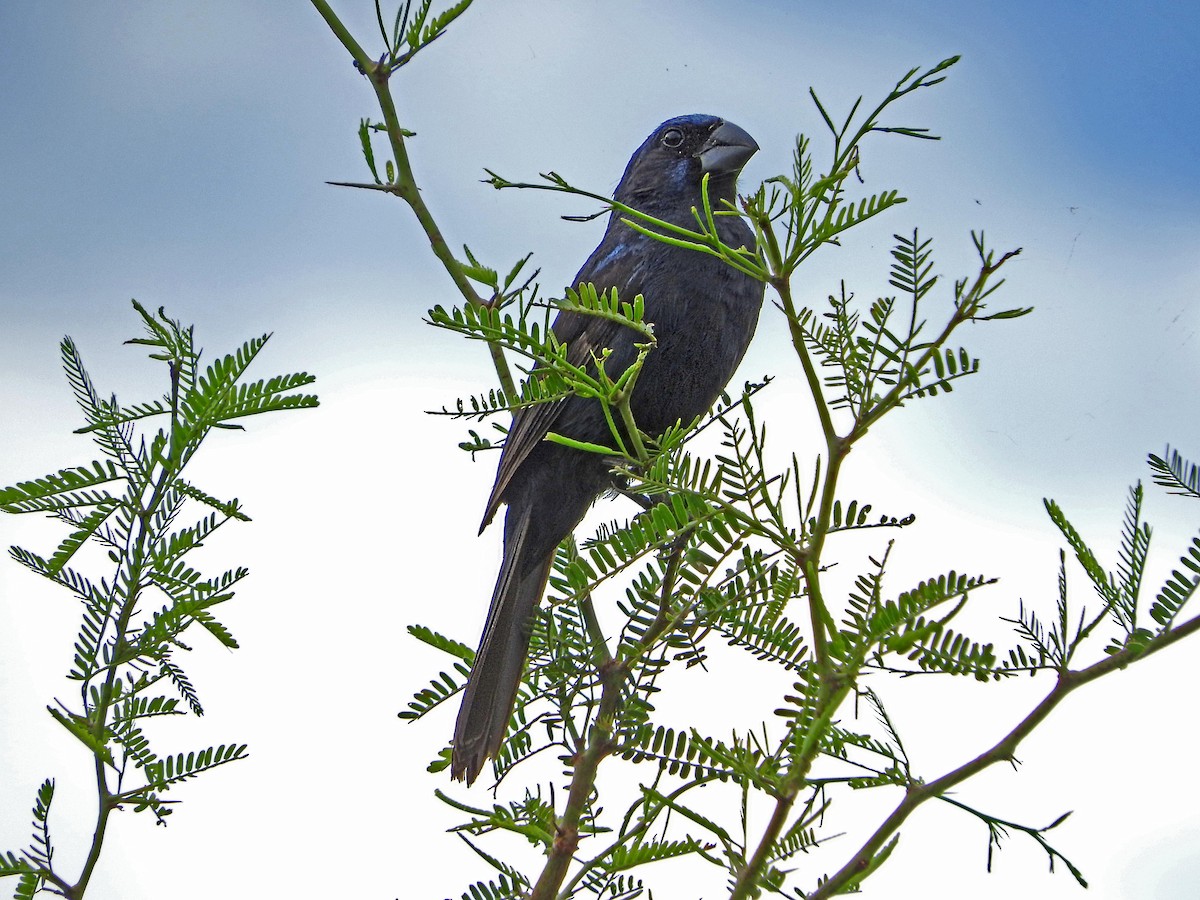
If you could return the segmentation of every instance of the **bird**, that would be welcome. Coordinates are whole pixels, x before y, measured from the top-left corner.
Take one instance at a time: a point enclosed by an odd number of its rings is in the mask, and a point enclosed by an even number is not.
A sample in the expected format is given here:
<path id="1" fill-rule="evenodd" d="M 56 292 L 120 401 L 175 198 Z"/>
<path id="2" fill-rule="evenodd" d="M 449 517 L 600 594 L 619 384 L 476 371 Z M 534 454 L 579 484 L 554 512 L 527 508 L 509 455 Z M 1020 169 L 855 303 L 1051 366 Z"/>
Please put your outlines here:
<path id="1" fill-rule="evenodd" d="M 616 485 L 605 456 L 543 440 L 549 431 L 583 442 L 611 446 L 613 437 L 598 400 L 575 396 L 518 409 L 505 440 L 480 531 L 481 535 L 504 503 L 503 557 L 484 628 L 457 717 L 451 755 L 451 778 L 471 784 L 504 741 L 528 653 L 531 629 L 559 543 L 573 531 L 597 497 Z M 742 360 L 756 328 L 766 285 L 709 254 L 668 244 L 637 232 L 622 220 L 628 215 L 613 207 L 603 238 L 576 275 L 574 285 L 592 283 L 599 293 L 613 288 L 624 301 L 643 295 L 645 321 L 653 323 L 656 345 L 648 354 L 629 398 L 633 419 L 641 432 L 657 437 L 677 423 L 689 424 L 712 406 Z M 702 179 L 707 175 L 710 201 L 715 211 L 735 202 L 737 177 L 759 146 L 744 129 L 718 116 L 695 114 L 671 118 L 659 125 L 633 154 L 613 194 L 614 201 L 673 224 L 696 229 L 694 209 L 703 210 Z M 643 336 L 610 320 L 562 309 L 550 328 L 574 365 L 586 365 L 607 348 L 606 373 L 614 379 L 636 359 Z M 739 215 L 716 216 L 717 234 L 728 247 L 755 249 L 754 232 Z"/>

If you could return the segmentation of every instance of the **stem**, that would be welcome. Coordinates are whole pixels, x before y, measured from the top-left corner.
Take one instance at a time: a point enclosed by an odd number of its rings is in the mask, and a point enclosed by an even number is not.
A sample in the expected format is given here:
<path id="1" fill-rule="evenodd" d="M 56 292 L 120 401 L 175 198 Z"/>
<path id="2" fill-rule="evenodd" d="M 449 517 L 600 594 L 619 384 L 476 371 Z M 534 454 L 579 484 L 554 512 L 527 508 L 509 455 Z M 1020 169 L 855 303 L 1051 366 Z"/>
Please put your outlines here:
<path id="1" fill-rule="evenodd" d="M 832 629 L 833 623 L 824 602 L 819 581 L 820 556 L 831 517 L 835 490 L 841 463 L 850 446 L 850 439 L 844 440 L 837 434 L 828 404 L 824 398 L 820 377 L 805 343 L 803 329 L 791 292 L 790 280 L 784 272 L 772 276 L 771 283 L 779 296 L 787 320 L 793 347 L 801 363 L 826 442 L 829 461 L 823 484 L 817 524 L 808 545 L 796 558 L 804 574 L 812 624 L 815 656 L 823 678 L 830 673 L 831 665 L 828 657 L 826 627 Z"/>
<path id="2" fill-rule="evenodd" d="M 837 435 L 828 406 L 824 399 L 820 378 L 806 345 L 800 319 L 792 297 L 789 277 L 785 271 L 772 275 L 770 283 L 779 295 L 788 324 L 789 332 L 793 347 L 801 362 L 807 383 L 814 400 L 822 431 L 828 445 L 836 439 Z"/>
<path id="3" fill-rule="evenodd" d="M 823 681 L 833 675 L 832 664 L 828 656 L 827 635 L 836 632 L 836 626 L 825 603 L 820 583 L 821 556 L 832 518 L 832 513 L 841 465 L 851 443 L 833 434 L 826 446 L 829 460 L 822 486 L 822 491 L 816 526 L 812 531 L 808 544 L 797 558 L 804 576 L 814 640 L 814 653 Z M 817 399 L 823 406 L 823 400 Z"/>
<path id="4" fill-rule="evenodd" d="M 629 441 L 630 447 L 628 452 L 642 465 L 646 464 L 647 454 L 631 410 L 629 401 L 632 385 L 623 391 L 617 405 L 625 431 Z M 619 432 L 614 430 L 614 435 L 619 441 L 621 436 Z"/>
<path id="5" fill-rule="evenodd" d="M 147 544 L 150 540 L 150 523 L 178 472 L 182 470 L 190 456 L 189 443 L 176 444 L 175 436 L 181 426 L 179 410 L 179 378 L 177 365 L 173 363 L 171 369 L 171 422 L 166 445 L 169 454 L 159 464 L 159 471 L 144 502 L 145 487 L 137 499 L 138 510 L 131 520 L 137 527 L 127 542 L 123 556 L 127 570 L 124 597 L 114 626 L 112 655 L 97 706 L 89 712 L 90 729 L 97 741 L 104 741 L 119 667 L 126 648 L 126 635 L 140 595 Z M 100 857 L 109 816 L 119 801 L 108 787 L 104 759 L 97 754 L 94 760 L 98 802 L 97 821 L 91 846 L 78 880 L 66 893 L 71 900 L 82 898 Z M 119 568 L 113 583 L 113 591 L 117 590 L 121 580 Z M 202 436 L 195 436 L 191 445 L 194 450 Z M 85 689 L 85 710 L 87 702 Z"/>
<path id="6" fill-rule="evenodd" d="M 614 663 L 601 668 L 602 694 L 598 713 L 590 734 L 588 744 L 573 772 L 567 803 L 562 817 L 558 820 L 555 839 L 548 853 L 548 860 L 530 896 L 530 900 L 552 900 L 557 896 L 579 843 L 579 826 L 594 786 L 599 764 L 613 750 L 612 725 L 620 702 L 621 688 L 628 670 L 624 664 Z"/>
<path id="7" fill-rule="evenodd" d="M 848 683 L 834 687 L 833 676 L 823 677 L 819 686 L 823 696 L 818 701 L 817 714 L 805 732 L 803 744 L 784 782 L 783 790 L 777 795 L 775 808 L 752 856 L 738 875 L 730 900 L 745 900 L 758 895 L 760 881 L 801 789 L 808 784 L 808 776 L 821 748 L 823 736 L 833 721 L 833 717 L 851 688 Z"/>
<path id="8" fill-rule="evenodd" d="M 759 242 L 760 248 L 765 244 L 763 248 L 768 271 L 784 278 L 783 284 L 788 284 L 787 279 L 783 276 L 786 264 L 769 215 L 764 210 L 760 215 L 756 216 L 757 232 L 762 238 Z"/>
<path id="9" fill-rule="evenodd" d="M 824 398 L 819 374 L 805 344 L 802 326 L 791 294 L 790 281 L 781 275 L 772 282 L 780 298 L 788 324 L 793 346 L 800 360 L 820 422 L 827 448 L 828 466 L 823 480 L 821 497 L 816 526 L 813 530 L 808 544 L 797 558 L 805 579 L 813 631 L 814 653 L 823 678 L 830 673 L 831 666 L 827 650 L 827 627 L 832 630 L 833 624 L 824 602 L 819 580 L 820 558 L 830 521 L 841 464 L 851 444 L 851 438 L 843 439 L 837 433 L 828 404 Z"/>
<path id="10" fill-rule="evenodd" d="M 488 306 L 489 302 L 480 297 L 465 274 L 461 264 L 454 255 L 421 195 L 415 180 L 389 82 L 392 69 L 386 60 L 378 63 L 370 58 L 333 11 L 325 0 L 311 0 L 312 4 L 370 81 L 383 117 L 396 168 L 396 180 L 389 191 L 400 196 L 410 207 L 428 238 L 433 253 L 442 263 L 460 293 L 469 305 Z M 489 352 L 502 388 L 510 396 L 517 396 L 516 384 L 501 347 L 488 340 Z"/>
<path id="11" fill-rule="evenodd" d="M 690 529 L 678 534 L 672 544 L 664 578 L 662 597 L 663 602 L 655 621 L 648 629 L 637 649 L 622 660 L 612 659 L 601 636 L 600 645 L 603 650 L 599 672 L 602 688 L 599 709 L 586 746 L 573 773 L 567 802 L 563 815 L 557 824 L 557 833 L 548 855 L 548 860 L 529 900 L 549 900 L 570 895 L 570 889 L 558 894 L 579 844 L 579 824 L 596 782 L 599 765 L 614 749 L 612 730 L 622 699 L 622 688 L 637 657 L 676 622 L 664 613 L 669 592 L 667 585 L 674 582 L 682 552 L 686 547 Z M 584 605 L 584 614 L 589 630 L 599 632 L 589 598 Z M 582 873 L 578 873 L 571 883 L 575 884 Z M 595 859 L 602 858 L 610 849 Z"/>
<path id="12" fill-rule="evenodd" d="M 592 643 L 592 652 L 597 656 L 600 666 L 611 662 L 612 656 L 607 644 L 604 634 L 594 610 L 592 599 L 590 593 L 580 600 L 581 613 L 590 639 Z"/>
<path id="13" fill-rule="evenodd" d="M 39 876 L 55 885 L 59 889 L 58 892 L 65 897 L 70 897 L 69 891 L 71 890 L 71 886 L 65 882 L 62 878 L 52 871 L 43 867 L 38 867 L 37 871 Z"/>
<path id="14" fill-rule="evenodd" d="M 667 563 L 665 567 L 661 586 L 659 608 L 655 619 L 647 633 L 657 635 L 667 628 L 672 620 L 669 614 L 671 600 L 677 579 L 683 552 L 694 529 L 690 527 L 679 532 L 671 543 Z"/>
<path id="15" fill-rule="evenodd" d="M 758 895 L 758 882 L 767 864 L 769 855 L 775 843 L 785 826 L 795 800 L 796 793 L 791 792 L 778 798 L 771 818 L 757 847 L 753 856 L 739 873 L 729 900 L 744 900 Z"/>
<path id="16" fill-rule="evenodd" d="M 94 762 L 98 801 L 97 819 L 92 842 L 88 855 L 77 883 L 63 890 L 64 896 L 72 900 L 78 900 L 83 897 L 91 877 L 99 860 L 106 832 L 108 820 L 112 810 L 111 796 L 107 785 L 104 760 L 96 755 Z"/>
<path id="17" fill-rule="evenodd" d="M 634 827 L 627 830 L 623 827 L 616 840 L 582 865 L 567 883 L 559 896 L 565 898 L 573 896 L 576 887 L 584 877 L 617 850 L 649 831 L 656 820 L 656 815 L 645 815 Z M 715 776 L 696 780 L 683 785 L 666 796 L 669 800 L 674 801 L 693 788 L 705 786 L 715 779 Z M 626 825 L 630 814 L 627 813 Z"/>
<path id="18" fill-rule="evenodd" d="M 324 0 L 311 0 L 313 5 L 331 30 L 356 61 L 361 65 L 365 63 L 373 63 L 352 35 Z"/>
<path id="19" fill-rule="evenodd" d="M 128 552 L 130 558 L 126 596 L 118 615 L 113 638 L 113 660 L 109 666 L 103 687 L 99 692 L 99 703 L 88 717 L 92 720 L 90 731 L 98 740 L 102 740 L 107 728 L 109 712 L 121 654 L 125 645 L 125 636 L 139 593 L 141 570 L 149 514 L 158 500 L 165 468 L 153 490 L 148 509 L 140 511 L 137 517 L 138 529 L 131 548 Z M 113 796 L 107 784 L 104 759 L 97 753 L 94 757 L 94 763 L 97 797 L 97 818 L 92 842 L 78 881 L 65 894 L 73 900 L 83 897 L 101 854 L 109 816 L 114 808 Z"/>

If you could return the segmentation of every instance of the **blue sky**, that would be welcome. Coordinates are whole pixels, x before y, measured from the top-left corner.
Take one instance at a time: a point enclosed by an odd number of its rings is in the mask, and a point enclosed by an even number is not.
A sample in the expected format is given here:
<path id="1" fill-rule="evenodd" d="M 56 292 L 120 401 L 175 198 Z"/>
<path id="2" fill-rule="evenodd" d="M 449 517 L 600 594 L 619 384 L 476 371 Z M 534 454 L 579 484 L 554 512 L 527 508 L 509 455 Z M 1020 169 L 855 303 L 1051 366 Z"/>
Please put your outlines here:
<path id="1" fill-rule="evenodd" d="M 466 429 L 422 413 L 489 385 L 486 354 L 421 325 L 422 312 L 455 296 L 405 209 L 381 196 L 327 187 L 324 181 L 365 179 L 354 129 L 373 110 L 371 93 L 315 13 L 304 3 L 218 1 L 205 4 L 3 4 L 0 12 L 0 481 L 7 483 L 91 457 L 74 427 L 56 346 L 65 331 L 79 342 L 98 382 L 132 401 L 158 392 L 157 373 L 125 340 L 136 332 L 129 297 L 195 324 L 200 342 L 216 353 L 273 330 L 262 371 L 316 371 L 324 405 L 218 441 L 204 470 L 210 491 L 242 497 L 255 519 L 232 543 L 204 551 L 255 570 L 229 622 L 246 647 L 232 656 L 203 648 L 192 667 L 211 714 L 179 731 L 179 745 L 236 737 L 251 742 L 255 758 L 194 788 L 167 831 L 122 818 L 96 897 L 155 897 L 153 869 L 119 870 L 148 855 L 184 874 L 173 897 L 212 896 L 237 871 L 243 896 L 268 896 L 286 876 L 332 893 L 334 873 L 297 873 L 295 853 L 366 853 L 365 893 L 393 896 L 404 868 L 429 897 L 457 885 L 415 863 L 434 856 L 469 870 L 471 857 L 438 830 L 447 819 L 424 799 L 440 781 L 411 774 L 439 748 L 452 719 L 401 728 L 393 714 L 442 661 L 421 654 L 402 627 L 420 620 L 474 642 L 498 562 L 498 535 L 473 536 L 494 461 L 471 464 L 453 448 Z M 536 0 L 478 4 L 395 83 L 418 177 L 448 237 L 501 268 L 532 249 L 550 293 L 570 279 L 602 228 L 559 219 L 590 208 L 564 197 L 493 190 L 479 183 L 484 166 L 521 180 L 551 168 L 598 192 L 612 189 L 631 152 L 658 121 L 687 111 L 724 114 L 754 135 L 763 149 L 746 168 L 743 188 L 787 168 L 796 132 L 824 138 L 806 89 L 812 84 L 832 111 L 883 94 L 905 70 L 963 53 L 947 82 L 895 110 L 891 122 L 931 127 L 939 144 L 878 137 L 864 148 L 867 189 L 899 188 L 911 201 L 802 269 L 795 290 L 808 304 L 821 304 L 842 278 L 865 298 L 885 290 L 891 234 L 918 227 L 932 238 L 945 283 L 971 272 L 970 230 L 984 228 L 996 248 L 1023 247 L 1000 302 L 1037 307 L 1034 317 L 972 330 L 963 341 L 984 360 L 983 372 L 949 397 L 909 409 L 856 456 L 851 483 L 882 509 L 918 512 L 924 529 L 909 537 L 914 574 L 949 565 L 1002 576 L 990 614 L 1050 598 L 1058 549 L 1040 498 L 1056 496 L 1100 546 L 1111 551 L 1128 483 L 1147 476 L 1142 460 L 1167 441 L 1200 458 L 1200 425 L 1191 396 L 1200 377 L 1200 103 L 1200 11 L 1168 3 L 832 3 Z M 1179 648 L 1080 697 L 1025 748 L 1021 775 L 990 773 L 970 796 L 1013 818 L 1046 823 L 1068 807 L 1078 811 L 1058 839 L 1092 879 L 1091 898 L 1192 896 L 1200 778 L 1185 765 L 1160 774 L 1147 745 L 1178 746 L 1190 736 L 1179 712 L 1196 671 Z M 0 769 L 0 847 L 23 843 L 30 796 L 43 776 L 56 774 L 85 818 L 84 762 L 42 709 L 61 694 L 75 609 L 0 562 Z M 911 831 L 875 888 L 880 897 L 919 876 L 925 898 L 1083 895 L 1014 837 L 986 876 L 982 830 L 940 811 Z M 1035 683 L 991 697 L 960 686 L 895 702 L 913 720 L 944 703 L 962 717 L 995 701 L 962 744 L 934 730 L 922 757 L 930 776 L 981 746 L 1045 686 Z M 768 308 L 741 376 L 780 375 L 772 403 L 780 439 L 812 452 L 812 424 L 779 321 Z M 1195 529 L 1195 512 L 1154 494 L 1161 567 Z M 53 527 L 0 519 L 0 543 L 51 544 Z M 373 18 L 369 3 L 345 0 L 335 6 L 369 42 Z M 337 769 L 346 740 L 360 741 L 359 765 Z M 271 810 L 229 821 L 229 809 L 253 803 Z M 937 826 L 952 828 L 949 844 L 933 849 Z M 285 671 L 290 690 L 270 706 Z"/>

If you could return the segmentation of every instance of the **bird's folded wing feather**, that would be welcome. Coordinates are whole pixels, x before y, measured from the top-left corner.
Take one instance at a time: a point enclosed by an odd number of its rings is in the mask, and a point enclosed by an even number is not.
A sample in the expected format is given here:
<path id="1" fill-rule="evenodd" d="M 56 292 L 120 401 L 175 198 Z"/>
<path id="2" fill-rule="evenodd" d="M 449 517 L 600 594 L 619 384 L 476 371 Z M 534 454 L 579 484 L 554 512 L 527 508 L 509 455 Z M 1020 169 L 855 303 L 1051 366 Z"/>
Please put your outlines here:
<path id="1" fill-rule="evenodd" d="M 481 531 L 490 523 L 503 499 L 504 491 L 524 461 L 549 432 L 556 431 L 568 403 L 568 399 L 534 405 L 518 410 L 515 414 L 504 445 L 495 483 L 487 503 Z M 566 359 L 572 366 L 585 367 L 591 363 L 595 355 L 612 346 L 622 326 L 610 320 L 571 311 L 563 311 L 556 317 L 553 328 L 556 338 L 567 346 Z M 640 291 L 634 281 L 640 280 L 641 266 L 631 265 L 633 255 L 602 243 L 593 253 L 576 278 L 575 283 L 592 283 L 601 291 L 615 287 L 620 297 L 631 299 Z"/>

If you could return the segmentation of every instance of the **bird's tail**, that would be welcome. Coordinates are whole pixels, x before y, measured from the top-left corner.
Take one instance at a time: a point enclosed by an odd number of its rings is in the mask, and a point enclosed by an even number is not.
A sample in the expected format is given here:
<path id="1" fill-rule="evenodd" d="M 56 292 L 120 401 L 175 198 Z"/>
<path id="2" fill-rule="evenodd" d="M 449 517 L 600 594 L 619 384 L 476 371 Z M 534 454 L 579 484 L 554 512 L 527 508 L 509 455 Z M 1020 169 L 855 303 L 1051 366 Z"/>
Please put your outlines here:
<path id="1" fill-rule="evenodd" d="M 553 551 L 541 561 L 524 559 L 530 512 L 526 511 L 517 523 L 506 522 L 504 558 L 494 591 L 485 627 L 464 694 L 454 733 L 451 776 L 470 784 L 476 779 L 486 760 L 498 752 L 511 716 L 527 655 L 533 618 L 547 581 L 553 558 Z"/>

